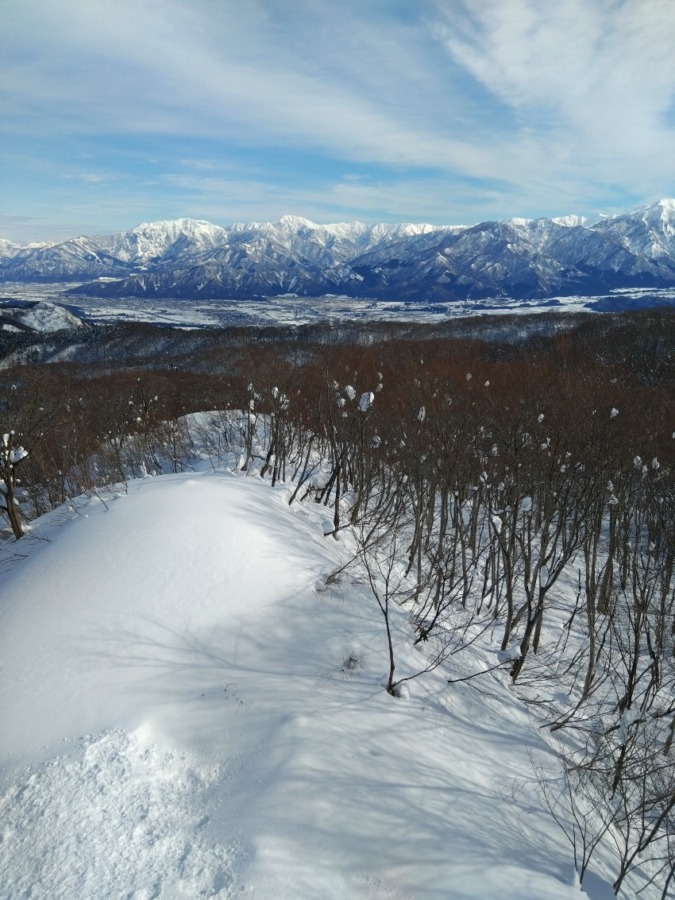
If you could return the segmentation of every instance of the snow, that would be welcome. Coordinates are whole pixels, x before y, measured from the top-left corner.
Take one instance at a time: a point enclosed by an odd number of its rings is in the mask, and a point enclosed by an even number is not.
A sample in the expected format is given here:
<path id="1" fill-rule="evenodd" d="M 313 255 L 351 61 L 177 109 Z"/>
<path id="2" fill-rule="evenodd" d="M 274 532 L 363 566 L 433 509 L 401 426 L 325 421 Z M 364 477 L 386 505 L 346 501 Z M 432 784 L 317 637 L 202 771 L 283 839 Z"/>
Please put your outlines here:
<path id="1" fill-rule="evenodd" d="M 501 297 L 490 300 L 438 302 L 431 304 L 404 301 L 358 300 L 344 296 L 328 295 L 318 298 L 269 297 L 265 302 L 215 299 L 181 300 L 160 297 L 112 298 L 77 296 L 78 313 L 88 324 L 151 323 L 182 328 L 277 325 L 296 325 L 331 322 L 413 322 L 430 324 L 445 322 L 450 319 L 511 315 L 550 314 L 553 302 L 556 312 L 591 313 L 600 305 L 616 301 L 640 304 L 645 297 L 659 298 L 662 305 L 674 305 L 675 290 L 670 289 L 617 289 L 606 296 L 596 297 L 582 296 L 560 297 L 549 300 L 522 300 Z M 81 285 L 77 282 L 30 284 L 18 282 L 4 282 L 3 294 L 21 301 L 27 298 L 44 299 L 56 304 L 73 301 L 67 294 L 68 290 Z M 566 327 L 562 317 L 558 327 Z"/>
<path id="2" fill-rule="evenodd" d="M 362 393 L 359 400 L 358 406 L 359 412 L 365 413 L 369 410 L 372 405 L 374 401 L 374 393 L 370 391 Z"/>
<path id="3" fill-rule="evenodd" d="M 16 308 L 9 304 L 0 304 L 0 321 L 14 323 L 37 332 L 53 332 L 68 329 L 84 328 L 84 322 L 63 306 L 47 301 L 41 301 L 29 304 L 26 308 Z"/>
<path id="4" fill-rule="evenodd" d="M 315 229 L 318 227 L 314 222 L 302 217 L 291 215 L 283 215 L 278 221 L 277 226 L 286 229 L 293 231 L 297 231 L 303 229 Z"/>
<path id="5" fill-rule="evenodd" d="M 564 900 L 586 896 L 601 900 L 607 881 L 592 872 L 586 894 L 578 887 L 569 849 L 538 795 L 530 757 L 550 766 L 554 759 L 529 711 L 501 679 L 488 675 L 477 690 L 470 684 L 448 685 L 447 680 L 492 663 L 458 656 L 452 671 L 438 669 L 410 683 L 408 697 L 393 699 L 381 688 L 387 653 L 380 614 L 364 585 L 350 579 L 327 583 L 326 578 L 349 553 L 349 534 L 339 542 L 325 538 L 331 512 L 316 504 L 288 506 L 288 487 L 272 488 L 258 478 L 198 468 L 192 473 L 130 482 L 127 491 L 80 499 L 37 520 L 21 543 L 0 544 L 3 591 L 0 601 L 0 898 L 225 898 L 417 900 Z M 420 651 L 412 647 L 406 617 L 397 610 L 392 620 L 401 676 L 420 669 Z"/>
<path id="6" fill-rule="evenodd" d="M 572 228 L 573 227 L 582 227 L 592 224 L 589 219 L 583 216 L 571 214 L 563 216 L 554 217 L 550 220 L 557 224 Z"/>
<path id="7" fill-rule="evenodd" d="M 675 239 L 671 201 L 662 201 L 644 209 L 593 224 L 573 216 L 534 220 L 515 218 L 498 223 L 488 222 L 475 227 L 402 223 L 388 224 L 340 223 L 321 225 L 291 214 L 273 222 L 221 227 L 202 220 L 182 219 L 146 222 L 116 234 L 81 237 L 33 249 L 0 242 L 0 277 L 5 281 L 52 278 L 84 280 L 76 294 L 103 294 L 98 304 L 115 294 L 163 303 L 170 297 L 193 298 L 199 318 L 223 312 L 219 307 L 209 310 L 202 301 L 249 297 L 244 316 L 261 316 L 259 297 L 279 294 L 280 305 L 264 308 L 264 315 L 287 315 L 295 308 L 303 318 L 325 317 L 323 298 L 332 303 L 342 294 L 362 296 L 367 271 L 380 276 L 372 282 L 373 297 L 388 302 L 377 314 L 433 317 L 497 313 L 551 309 L 615 309 L 672 304 Z M 598 298 L 566 297 L 569 291 L 606 283 L 606 272 L 612 271 L 612 282 L 623 285 L 630 293 L 609 292 Z M 161 320 L 176 321 L 175 302 L 161 312 Z M 454 289 L 448 269 L 464 273 Z M 541 299 L 508 297 L 510 293 L 541 295 Z M 242 312 L 237 306 L 228 310 L 228 317 L 235 320 Z M 659 287 L 635 289 L 636 279 Z M 424 272 L 424 278 L 414 279 L 413 272 Z M 459 300 L 466 292 L 476 299 Z M 313 309 L 320 295 L 320 312 Z"/>

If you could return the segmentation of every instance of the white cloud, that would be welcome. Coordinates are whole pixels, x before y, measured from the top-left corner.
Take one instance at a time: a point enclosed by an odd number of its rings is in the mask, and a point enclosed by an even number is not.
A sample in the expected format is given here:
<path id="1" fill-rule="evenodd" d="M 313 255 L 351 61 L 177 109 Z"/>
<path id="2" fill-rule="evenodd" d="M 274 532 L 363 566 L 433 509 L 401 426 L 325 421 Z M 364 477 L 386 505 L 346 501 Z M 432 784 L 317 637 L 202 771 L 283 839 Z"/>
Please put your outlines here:
<path id="1" fill-rule="evenodd" d="M 245 0 L 86 0 L 22 0 L 3 9 L 5 43 L 0 59 L 0 114 L 7 135 L 26 142 L 48 135 L 74 146 L 67 167 L 45 158 L 44 167 L 94 189 L 98 183 L 88 141 L 107 145 L 126 155 L 125 186 L 132 196 L 130 157 L 154 152 L 159 160 L 156 181 L 175 190 L 175 203 L 209 203 L 203 179 L 178 184 L 179 159 L 188 151 L 198 165 L 252 210 L 244 191 L 254 189 L 261 202 L 286 203 L 283 213 L 340 210 L 408 219 L 441 219 L 445 208 L 454 222 L 516 214 L 590 212 L 625 194 L 648 199 L 673 193 L 675 58 L 671 47 L 675 26 L 675 3 L 668 0 L 418 0 L 413 4 L 388 0 Z M 336 170 L 296 188 L 274 181 L 274 152 L 298 152 Z M 138 192 L 152 203 L 147 169 L 139 175 Z M 258 177 L 241 160 L 248 149 L 257 151 Z M 366 168 L 371 178 L 349 181 L 344 172 Z M 116 180 L 108 158 L 104 175 Z"/>
<path id="2" fill-rule="evenodd" d="M 663 173 L 671 170 L 674 145 L 673 121 L 666 122 L 675 101 L 675 55 L 672 50 L 675 33 L 675 4 L 668 0 L 560 0 L 547 4 L 532 0 L 460 0 L 452 17 L 440 13 L 449 6 L 440 2 L 438 33 L 452 56 L 516 116 L 522 134 L 529 133 L 543 155 L 556 141 L 570 145 L 583 166 L 591 166 L 593 177 L 618 178 L 636 176 L 635 165 L 648 161 Z"/>
<path id="3" fill-rule="evenodd" d="M 443 73 L 429 65 L 425 53 L 437 50 L 422 22 L 410 26 L 376 20 L 349 10 L 349 4 L 324 3 L 318 16 L 316 4 L 293 3 L 290 7 L 250 0 L 244 4 L 224 0 L 217 4 L 148 0 L 143 5 L 121 0 L 112 5 L 95 0 L 83 4 L 65 0 L 48 1 L 40 26 L 36 31 L 36 0 L 24 0 L 14 22 L 16 54 L 10 76 L 15 88 L 4 119 L 11 124 L 13 110 L 19 128 L 74 133 L 187 134 L 255 145 L 301 147 L 332 153 L 337 157 L 400 166 L 459 167 L 480 178 L 491 164 L 491 156 L 452 127 L 455 116 L 463 123 L 471 109 Z"/>
<path id="4" fill-rule="evenodd" d="M 87 184 L 101 184 L 110 180 L 110 176 L 101 173 L 83 172 L 82 173 L 70 174 L 64 174 L 63 177 L 68 180 L 73 180 L 80 181 Z"/>

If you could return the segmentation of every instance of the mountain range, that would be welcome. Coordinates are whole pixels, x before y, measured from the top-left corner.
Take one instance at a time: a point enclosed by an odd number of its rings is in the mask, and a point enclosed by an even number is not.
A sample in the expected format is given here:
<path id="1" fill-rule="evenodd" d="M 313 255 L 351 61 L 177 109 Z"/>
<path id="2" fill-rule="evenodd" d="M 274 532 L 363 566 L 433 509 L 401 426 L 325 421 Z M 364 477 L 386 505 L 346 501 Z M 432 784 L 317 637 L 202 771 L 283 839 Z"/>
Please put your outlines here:
<path id="1" fill-rule="evenodd" d="M 184 219 L 146 223 L 120 233 L 23 246 L 0 239 L 0 282 L 83 282 L 69 292 L 95 296 L 253 299 L 290 294 L 311 297 L 334 295 L 382 300 L 433 302 L 496 297 L 531 298 L 600 294 L 618 288 L 663 288 L 675 286 L 675 200 L 667 199 L 623 215 L 591 222 L 576 216 L 545 219 L 513 219 L 461 226 L 349 223 L 322 225 L 289 215 L 275 222 L 243 224 L 221 227 L 208 222 Z"/>

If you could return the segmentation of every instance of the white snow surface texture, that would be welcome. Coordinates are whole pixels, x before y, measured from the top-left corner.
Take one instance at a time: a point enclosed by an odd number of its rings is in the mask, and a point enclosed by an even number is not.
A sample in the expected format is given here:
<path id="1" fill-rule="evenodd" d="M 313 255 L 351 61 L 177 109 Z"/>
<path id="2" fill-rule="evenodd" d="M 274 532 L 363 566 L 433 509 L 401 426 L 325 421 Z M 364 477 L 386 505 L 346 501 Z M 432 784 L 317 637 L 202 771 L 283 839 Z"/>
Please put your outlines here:
<path id="1" fill-rule="evenodd" d="M 81 500 L 40 519 L 20 544 L 6 543 L 0 602 L 0 898 L 20 898 L 259 898 L 273 900 L 372 898 L 563 900 L 585 896 L 575 879 L 569 848 L 538 798 L 528 753 L 551 758 L 527 709 L 491 677 L 485 694 L 465 684 L 447 685 L 448 670 L 437 670 L 412 683 L 409 697 L 394 700 L 382 688 L 387 651 L 379 612 L 364 587 L 347 580 L 324 590 L 316 589 L 347 551 L 343 543 L 325 537 L 321 507 L 288 506 L 288 490 L 236 474 L 202 472 L 130 482 L 127 494 Z M 402 613 L 395 623 L 401 673 L 420 665 Z"/>

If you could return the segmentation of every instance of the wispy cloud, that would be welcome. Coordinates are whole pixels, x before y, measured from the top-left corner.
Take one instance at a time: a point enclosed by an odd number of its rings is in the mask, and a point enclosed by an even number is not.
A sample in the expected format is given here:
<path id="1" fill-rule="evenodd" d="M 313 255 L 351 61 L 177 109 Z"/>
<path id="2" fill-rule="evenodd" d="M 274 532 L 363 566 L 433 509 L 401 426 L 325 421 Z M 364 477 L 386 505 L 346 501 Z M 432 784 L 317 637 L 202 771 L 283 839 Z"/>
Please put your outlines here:
<path id="1" fill-rule="evenodd" d="M 23 0 L 4 9 L 5 42 L 0 55 L 0 112 L 7 137 L 7 211 L 35 210 L 39 194 L 30 199 L 35 169 L 42 167 L 41 199 L 46 205 L 55 178 L 72 181 L 71 205 L 88 205 L 90 197 L 75 193 L 77 177 L 87 191 L 100 188 L 99 216 L 119 214 L 111 184 L 131 198 L 135 186 L 144 198 L 129 209 L 155 202 L 158 218 L 170 209 L 221 208 L 224 214 L 245 207 L 256 219 L 276 216 L 265 204 L 288 203 L 284 210 L 326 220 L 342 210 L 344 217 L 466 221 L 517 214 L 533 215 L 605 210 L 675 192 L 672 160 L 675 156 L 675 4 L 670 0 L 453 0 L 293 0 L 292 4 L 269 0 L 115 0 Z M 227 188 L 209 198 L 201 172 Z M 192 189 L 184 176 L 195 175 Z"/>
<path id="2" fill-rule="evenodd" d="M 316 4 L 295 3 L 288 6 L 262 2 L 185 4 L 167 0 L 138 4 L 120 0 L 113 6 L 92 0 L 85 4 L 66 1 L 47 3 L 49 16 L 36 40 L 28 12 L 35 2 L 25 0 L 22 35 L 25 45 L 32 41 L 35 57 L 27 64 L 18 50 L 13 69 L 12 105 L 17 128 L 86 134 L 117 131 L 163 135 L 186 133 L 242 143 L 307 147 L 329 151 L 343 157 L 397 165 L 430 165 L 444 167 L 463 154 L 471 160 L 470 143 L 438 128 L 438 107 L 431 113 L 428 96 L 448 100 L 428 67 L 420 65 L 429 36 L 423 25 L 377 28 L 378 17 L 357 16 L 352 30 L 348 5 L 325 4 L 326 14 L 317 17 Z M 62 59 L 77 60 L 83 74 Z M 32 115 L 37 102 L 41 116 Z"/>
<path id="3" fill-rule="evenodd" d="M 647 161 L 663 176 L 672 178 L 675 129 L 672 114 L 675 101 L 675 56 L 672 51 L 675 34 L 675 5 L 669 0 L 563 0 L 544 5 L 536 0 L 461 0 L 448 16 L 448 4 L 439 4 L 437 32 L 452 58 L 470 72 L 483 87 L 513 113 L 518 132 L 544 154 L 554 149 L 553 162 L 558 166 L 564 158 L 558 147 L 568 147 L 570 171 L 578 159 L 578 169 L 590 167 L 592 178 L 645 181 L 639 167 Z"/>
<path id="4" fill-rule="evenodd" d="M 109 176 L 103 174 L 87 172 L 82 173 L 68 174 L 63 175 L 64 178 L 70 180 L 80 181 L 87 184 L 100 184 L 109 180 Z"/>

